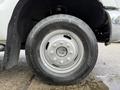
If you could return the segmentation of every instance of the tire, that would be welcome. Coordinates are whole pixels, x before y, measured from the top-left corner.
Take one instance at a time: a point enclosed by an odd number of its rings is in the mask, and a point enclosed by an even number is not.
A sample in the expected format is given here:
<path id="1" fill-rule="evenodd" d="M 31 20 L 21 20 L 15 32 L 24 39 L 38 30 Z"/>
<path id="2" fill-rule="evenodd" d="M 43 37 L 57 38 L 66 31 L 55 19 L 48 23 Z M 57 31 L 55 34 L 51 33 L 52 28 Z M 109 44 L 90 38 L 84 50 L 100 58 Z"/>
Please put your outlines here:
<path id="1" fill-rule="evenodd" d="M 83 21 L 73 16 L 61 14 L 59 15 L 54 15 L 44 19 L 37 24 L 32 30 L 29 35 L 26 44 L 26 54 L 27 60 L 31 68 L 32 68 L 36 75 L 43 79 L 45 81 L 49 83 L 58 84 L 72 84 L 77 83 L 84 79 L 85 77 L 89 75 L 89 74 L 95 66 L 98 54 L 98 47 L 96 38 L 90 27 Z"/>

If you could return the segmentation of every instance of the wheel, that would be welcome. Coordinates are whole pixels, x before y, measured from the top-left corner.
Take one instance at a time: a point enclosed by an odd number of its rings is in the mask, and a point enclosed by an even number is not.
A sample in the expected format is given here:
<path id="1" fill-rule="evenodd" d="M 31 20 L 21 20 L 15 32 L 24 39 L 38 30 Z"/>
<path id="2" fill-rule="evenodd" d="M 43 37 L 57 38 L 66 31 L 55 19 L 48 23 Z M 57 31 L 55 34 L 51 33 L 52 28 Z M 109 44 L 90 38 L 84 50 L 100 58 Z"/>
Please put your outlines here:
<path id="1" fill-rule="evenodd" d="M 35 73 L 41 78 L 50 83 L 59 84 L 73 84 L 82 80 L 91 72 L 94 67 L 95 66 L 98 54 L 98 50 L 97 41 L 95 36 L 90 27 L 81 20 L 73 16 L 60 14 L 61 15 L 54 15 L 44 19 L 37 24 L 32 30 L 29 35 L 26 44 L 26 54 L 27 60 L 30 65 Z"/>

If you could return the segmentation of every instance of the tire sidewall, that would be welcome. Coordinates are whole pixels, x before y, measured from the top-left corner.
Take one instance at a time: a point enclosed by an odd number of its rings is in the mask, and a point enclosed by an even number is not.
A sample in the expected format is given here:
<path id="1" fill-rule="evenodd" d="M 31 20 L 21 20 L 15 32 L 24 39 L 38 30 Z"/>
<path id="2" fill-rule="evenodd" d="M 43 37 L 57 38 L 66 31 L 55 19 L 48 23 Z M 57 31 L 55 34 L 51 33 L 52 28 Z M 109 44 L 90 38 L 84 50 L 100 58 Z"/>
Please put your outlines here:
<path id="1" fill-rule="evenodd" d="M 35 72 L 36 73 L 41 77 L 42 77 L 48 81 L 56 83 L 71 83 L 82 80 L 84 78 L 90 73 L 94 66 L 96 62 L 97 58 L 98 47 L 97 46 L 97 41 L 94 34 L 93 33 L 89 26 L 86 24 L 81 20 L 72 16 L 66 15 L 65 15 L 63 19 L 62 14 L 60 19 L 60 15 L 56 15 L 58 16 L 52 16 L 48 18 L 47 18 L 40 22 L 34 27 L 29 36 L 27 40 L 26 47 L 26 52 L 27 60 L 32 68 Z M 69 30 L 77 35 L 82 41 L 84 47 L 85 53 L 83 60 L 84 61 L 82 65 L 76 72 L 71 74 L 66 77 L 58 77 L 50 72 L 44 65 L 44 64 L 41 60 L 39 52 L 39 48 L 41 44 L 42 41 L 46 35 L 54 31 L 59 29 L 65 29 Z M 58 25 L 59 23 L 59 26 L 55 26 Z"/>

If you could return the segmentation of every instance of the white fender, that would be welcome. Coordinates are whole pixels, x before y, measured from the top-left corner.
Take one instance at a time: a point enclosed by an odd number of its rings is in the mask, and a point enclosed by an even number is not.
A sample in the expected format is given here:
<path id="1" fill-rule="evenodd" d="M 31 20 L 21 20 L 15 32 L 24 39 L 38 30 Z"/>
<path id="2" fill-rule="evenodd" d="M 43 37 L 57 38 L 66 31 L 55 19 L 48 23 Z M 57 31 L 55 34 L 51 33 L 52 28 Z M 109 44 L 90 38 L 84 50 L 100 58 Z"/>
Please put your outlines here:
<path id="1" fill-rule="evenodd" d="M 16 5 L 17 4 L 19 0 L 0 0 L 0 41 L 6 41 L 7 35 L 7 33 L 8 25 L 12 16 L 12 14 Z"/>

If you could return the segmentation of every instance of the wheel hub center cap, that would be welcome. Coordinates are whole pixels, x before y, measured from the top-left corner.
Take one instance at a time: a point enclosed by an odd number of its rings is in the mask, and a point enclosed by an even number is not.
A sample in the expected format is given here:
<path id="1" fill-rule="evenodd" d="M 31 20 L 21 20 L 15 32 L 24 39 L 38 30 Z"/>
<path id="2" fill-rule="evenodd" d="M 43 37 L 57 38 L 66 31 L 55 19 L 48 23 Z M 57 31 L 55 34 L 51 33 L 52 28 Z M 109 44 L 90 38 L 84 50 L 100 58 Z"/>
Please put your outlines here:
<path id="1" fill-rule="evenodd" d="M 57 48 L 57 50 L 56 51 L 58 56 L 61 57 L 65 57 L 67 54 L 68 53 L 67 48 L 60 46 L 62 47 Z"/>

